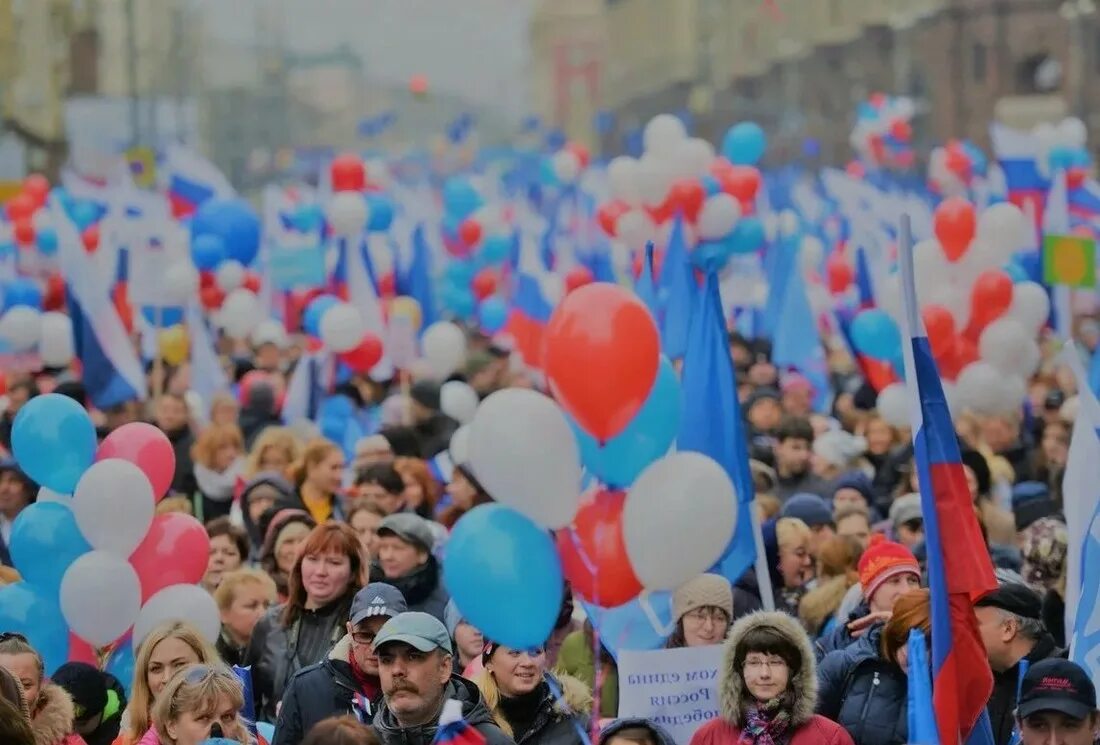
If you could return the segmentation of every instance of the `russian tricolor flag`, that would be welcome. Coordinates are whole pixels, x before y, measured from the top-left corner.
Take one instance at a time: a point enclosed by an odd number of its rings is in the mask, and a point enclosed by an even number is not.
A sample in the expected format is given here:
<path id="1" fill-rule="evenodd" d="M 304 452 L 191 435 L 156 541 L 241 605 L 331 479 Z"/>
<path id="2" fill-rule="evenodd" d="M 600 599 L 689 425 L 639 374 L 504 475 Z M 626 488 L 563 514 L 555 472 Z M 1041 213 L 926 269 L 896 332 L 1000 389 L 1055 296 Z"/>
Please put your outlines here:
<path id="1" fill-rule="evenodd" d="M 898 258 L 902 275 L 904 322 L 909 342 L 903 345 L 907 383 L 910 399 L 915 463 L 918 470 L 931 600 L 934 705 L 941 744 L 957 743 L 986 732 L 978 726 L 993 687 L 992 675 L 973 611 L 973 600 L 997 587 L 992 564 L 973 509 L 956 436 L 933 355 L 919 314 L 913 270 L 912 240 L 908 216 L 903 216 Z"/>
<path id="2" fill-rule="evenodd" d="M 207 199 L 228 197 L 234 195 L 235 191 L 222 172 L 210 162 L 190 150 L 177 146 L 173 146 L 168 149 L 158 170 L 171 205 L 173 216 L 180 218 L 192 215 Z"/>
<path id="3" fill-rule="evenodd" d="M 553 311 L 553 305 L 543 290 L 542 279 L 547 274 L 540 264 L 541 260 L 534 245 L 525 244 L 520 247 L 520 257 L 515 274 L 509 316 L 504 330 L 514 339 L 516 348 L 527 366 L 536 369 L 542 369 L 543 339 L 546 326 Z"/>
<path id="4" fill-rule="evenodd" d="M 1040 145 L 1038 139 L 1031 134 L 1010 128 L 998 123 L 992 123 L 990 131 L 993 152 L 1004 174 L 1008 199 L 1027 214 L 1029 203 L 1037 225 L 1041 224 L 1046 194 L 1050 187 L 1049 179 L 1040 172 L 1036 159 L 1040 156 Z"/>

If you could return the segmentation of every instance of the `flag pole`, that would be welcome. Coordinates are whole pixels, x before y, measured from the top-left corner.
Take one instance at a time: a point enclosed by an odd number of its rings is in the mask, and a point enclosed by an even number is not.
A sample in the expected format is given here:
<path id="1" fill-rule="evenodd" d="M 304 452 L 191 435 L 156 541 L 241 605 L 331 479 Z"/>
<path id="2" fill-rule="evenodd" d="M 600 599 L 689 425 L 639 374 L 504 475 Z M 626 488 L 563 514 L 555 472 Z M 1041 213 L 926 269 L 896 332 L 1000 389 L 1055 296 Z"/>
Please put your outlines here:
<path id="1" fill-rule="evenodd" d="M 754 565 L 761 600 L 764 610 L 775 611 L 774 589 L 771 584 L 770 572 L 767 566 L 766 552 L 764 546 L 757 502 L 752 503 L 748 510 L 752 523 L 753 540 L 755 544 L 756 554 Z"/>

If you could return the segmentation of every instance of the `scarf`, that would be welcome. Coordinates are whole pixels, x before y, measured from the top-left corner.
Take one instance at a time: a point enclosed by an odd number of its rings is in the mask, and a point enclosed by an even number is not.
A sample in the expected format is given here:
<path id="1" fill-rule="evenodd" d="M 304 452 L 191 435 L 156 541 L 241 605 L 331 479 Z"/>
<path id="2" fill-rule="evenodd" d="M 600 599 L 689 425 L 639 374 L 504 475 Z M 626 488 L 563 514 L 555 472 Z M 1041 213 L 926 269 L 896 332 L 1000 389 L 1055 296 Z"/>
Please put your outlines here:
<path id="1" fill-rule="evenodd" d="M 221 472 L 215 471 L 199 463 L 194 464 L 193 471 L 198 486 L 203 495 L 212 501 L 223 502 L 230 500 L 233 496 L 238 479 L 245 465 L 245 459 L 237 458 L 228 468 Z"/>
<path id="2" fill-rule="evenodd" d="M 763 703 L 753 701 L 745 706 L 745 723 L 738 743 L 745 745 L 784 745 L 790 741 L 790 729 L 791 725 L 790 698 L 785 694 Z"/>
<path id="3" fill-rule="evenodd" d="M 356 659 L 353 651 L 349 649 L 348 660 L 358 690 L 367 698 L 368 702 L 373 702 L 381 692 L 380 679 L 376 676 L 370 676 L 360 667 Z"/>

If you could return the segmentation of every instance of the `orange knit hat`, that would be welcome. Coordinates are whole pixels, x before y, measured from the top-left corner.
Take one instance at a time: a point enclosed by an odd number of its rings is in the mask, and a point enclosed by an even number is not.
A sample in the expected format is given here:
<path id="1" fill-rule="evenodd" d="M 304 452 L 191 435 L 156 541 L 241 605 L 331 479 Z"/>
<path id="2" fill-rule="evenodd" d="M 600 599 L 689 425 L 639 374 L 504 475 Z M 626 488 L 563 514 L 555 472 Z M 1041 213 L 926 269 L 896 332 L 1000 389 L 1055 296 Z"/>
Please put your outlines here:
<path id="1" fill-rule="evenodd" d="M 906 573 L 914 574 L 919 580 L 921 575 L 919 564 L 911 551 L 901 544 L 887 540 L 879 534 L 872 537 L 869 546 L 860 559 L 858 566 L 860 581 L 865 599 L 869 599 L 880 586 L 892 577 Z"/>

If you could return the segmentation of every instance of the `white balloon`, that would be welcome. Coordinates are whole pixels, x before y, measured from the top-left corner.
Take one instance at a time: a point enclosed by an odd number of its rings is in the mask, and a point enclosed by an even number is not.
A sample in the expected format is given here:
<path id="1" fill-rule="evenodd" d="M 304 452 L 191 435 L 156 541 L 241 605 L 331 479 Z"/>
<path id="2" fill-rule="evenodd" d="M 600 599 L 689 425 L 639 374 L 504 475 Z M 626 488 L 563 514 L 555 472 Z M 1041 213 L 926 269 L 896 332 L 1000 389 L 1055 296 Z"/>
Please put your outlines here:
<path id="1" fill-rule="evenodd" d="M 1002 317 L 990 323 L 983 331 L 979 340 L 979 352 L 981 359 L 989 363 L 1006 375 L 1029 377 L 1035 372 L 1041 360 L 1041 352 L 1032 333 L 1021 323 L 1015 319 Z"/>
<path id="2" fill-rule="evenodd" d="M 1037 331 L 1045 325 L 1050 313 L 1050 299 L 1043 287 L 1035 282 L 1025 281 L 1014 284 L 1012 302 L 1006 316 L 1022 323 L 1029 331 Z"/>
<path id="3" fill-rule="evenodd" d="M 421 346 L 424 358 L 432 375 L 442 381 L 465 363 L 466 347 L 467 341 L 464 333 L 460 327 L 450 321 L 439 321 L 428 327 L 421 338 Z"/>
<path id="4" fill-rule="evenodd" d="M 481 403 L 470 425 L 469 442 L 470 462 L 477 478 L 495 500 L 514 508 L 544 527 L 553 529 L 562 528 L 572 521 L 578 508 L 581 477 L 580 455 L 576 439 L 565 416 L 554 401 L 541 393 L 525 389 L 505 389 L 492 394 Z"/>
<path id="5" fill-rule="evenodd" d="M 644 248 L 646 243 L 654 239 L 657 233 L 657 227 L 647 213 L 639 209 L 635 209 L 626 212 L 619 216 L 616 222 L 616 235 L 621 243 L 632 250 L 639 250 Z"/>
<path id="6" fill-rule="evenodd" d="M 800 221 L 796 211 L 789 209 L 784 209 L 779 215 L 777 226 L 777 230 L 779 235 L 784 238 L 792 236 L 799 232 L 800 226 Z"/>
<path id="7" fill-rule="evenodd" d="M 346 352 L 356 348 L 362 341 L 366 333 L 366 326 L 361 314 L 356 307 L 348 303 L 337 303 L 325 311 L 320 321 L 320 337 L 327 347 L 338 353 Z"/>
<path id="8" fill-rule="evenodd" d="M 1087 129 L 1082 120 L 1076 117 L 1068 117 L 1058 124 L 1056 130 L 1058 139 L 1063 146 L 1078 148 L 1085 148 L 1087 141 Z"/>
<path id="9" fill-rule="evenodd" d="M 883 280 L 876 298 L 879 308 L 886 312 L 900 325 L 902 320 L 902 308 L 900 278 L 899 274 L 895 272 L 886 276 Z"/>
<path id="10" fill-rule="evenodd" d="M 933 304 L 940 305 L 948 309 L 951 313 L 957 329 L 964 329 L 968 323 L 971 311 L 970 294 L 967 283 L 954 281 L 950 274 L 945 278 L 941 277 L 939 284 L 934 284 L 921 295 L 924 304 Z"/>
<path id="11" fill-rule="evenodd" d="M 463 425 L 469 424 L 473 420 L 480 401 L 478 394 L 469 384 L 461 381 L 448 381 L 441 386 L 440 393 L 440 408 L 443 413 Z"/>
<path id="12" fill-rule="evenodd" d="M 710 458 L 695 452 L 678 452 L 655 461 L 639 475 L 629 490 L 622 514 L 623 534 L 627 553 L 637 578 L 647 590 L 672 590 L 713 566 L 728 546 L 736 524 L 736 499 L 734 487 L 725 470 Z"/>
<path id="13" fill-rule="evenodd" d="M 28 352 L 38 344 L 41 335 L 40 331 L 42 314 L 36 309 L 26 306 L 15 306 L 6 311 L 0 318 L 0 340 L 6 342 L 14 352 Z"/>
<path id="14" fill-rule="evenodd" d="M 1010 202 L 1002 202 L 987 207 L 978 218 L 976 233 L 977 238 L 990 244 L 1000 256 L 1002 261 L 1008 260 L 1017 251 L 1026 248 L 1033 240 L 1032 231 L 1027 218 L 1019 208 Z"/>
<path id="15" fill-rule="evenodd" d="M 668 164 L 655 155 L 646 155 L 639 162 L 636 172 L 636 176 L 640 197 L 645 205 L 659 205 L 664 201 L 674 177 Z"/>
<path id="16" fill-rule="evenodd" d="M 1019 412 L 1027 394 L 1027 385 L 1025 380 L 1018 376 L 1006 376 L 1002 381 L 1000 389 L 1001 399 L 999 409 L 999 413 L 1007 413 Z"/>
<path id="17" fill-rule="evenodd" d="M 942 282 L 945 277 L 949 276 L 949 264 L 939 243 L 934 240 L 926 240 L 918 243 L 913 247 L 914 276 L 919 300 L 921 304 L 929 302 L 928 293 Z"/>
<path id="18" fill-rule="evenodd" d="M 176 261 L 165 269 L 162 281 L 162 290 L 167 301 L 174 305 L 186 304 L 195 297 L 200 285 L 200 276 L 196 267 L 189 261 Z"/>
<path id="19" fill-rule="evenodd" d="M 646 125 L 643 132 L 643 143 L 646 151 L 655 153 L 672 151 L 680 141 L 684 140 L 687 135 L 685 127 L 679 118 L 667 113 L 655 116 Z"/>
<path id="20" fill-rule="evenodd" d="M 42 314 L 40 330 L 39 353 L 45 365 L 51 367 L 63 367 L 68 365 L 72 360 L 75 354 L 73 328 L 70 317 L 64 313 L 56 311 L 50 311 Z"/>
<path id="21" fill-rule="evenodd" d="M 244 282 L 246 271 L 244 266 L 238 261 L 230 259 L 223 262 L 216 268 L 215 279 L 218 287 L 225 292 L 229 292 L 242 286 Z"/>
<path id="22" fill-rule="evenodd" d="M 208 642 L 214 643 L 218 638 L 220 631 L 220 614 L 212 596 L 198 585 L 176 584 L 162 589 L 150 598 L 141 609 L 133 626 L 132 641 L 135 651 L 153 629 L 166 622 L 175 621 L 183 621 L 192 624 Z"/>
<path id="23" fill-rule="evenodd" d="M 706 139 L 692 137 L 681 141 L 675 148 L 678 175 L 687 178 L 696 178 L 708 175 L 710 166 L 715 158 L 715 149 Z"/>
<path id="24" fill-rule="evenodd" d="M 131 462 L 116 458 L 109 458 L 92 464 L 82 475 L 74 491 L 72 502 L 73 515 L 85 538 L 94 548 L 111 552 L 126 558 L 133 552 L 145 536 L 153 519 L 155 508 L 155 499 L 152 486 L 143 471 Z"/>
<path id="25" fill-rule="evenodd" d="M 448 452 L 452 462 L 456 465 L 461 465 L 469 462 L 469 441 L 470 425 L 466 424 L 459 427 L 453 434 L 449 443 Z"/>
<path id="26" fill-rule="evenodd" d="M 881 390 L 877 398 L 876 409 L 879 415 L 890 425 L 896 427 L 911 427 L 909 394 L 904 383 L 892 383 Z"/>
<path id="27" fill-rule="evenodd" d="M 821 240 L 816 235 L 805 235 L 801 240 L 800 244 L 799 261 L 803 274 L 820 270 L 824 260 L 825 248 Z"/>
<path id="28" fill-rule="evenodd" d="M 1011 378 L 987 362 L 980 360 L 970 364 L 960 373 L 956 380 L 956 387 L 959 405 L 964 409 L 982 415 L 1005 413 L 1005 400 L 1012 395 L 1013 391 L 1005 392 Z"/>
<path id="29" fill-rule="evenodd" d="M 707 198 L 704 202 L 699 214 L 697 224 L 700 237 L 707 240 L 714 240 L 726 237 L 732 231 L 740 216 L 740 205 L 734 197 L 724 192 Z"/>
<path id="30" fill-rule="evenodd" d="M 581 163 L 577 157 L 573 152 L 566 150 L 561 150 L 553 156 L 552 165 L 555 176 L 562 184 L 573 184 L 577 179 L 581 171 Z"/>
<path id="31" fill-rule="evenodd" d="M 941 384 L 952 420 L 956 419 L 958 414 L 961 410 L 958 399 L 958 391 L 955 383 L 951 381 L 941 379 Z"/>
<path id="32" fill-rule="evenodd" d="M 268 343 L 275 344 L 278 348 L 283 349 L 288 345 L 288 337 L 285 328 L 281 322 L 275 319 L 263 319 L 252 331 L 250 335 L 251 344 L 255 347 Z"/>
<path id="33" fill-rule="evenodd" d="M 265 315 L 256 294 L 247 289 L 242 287 L 228 293 L 222 305 L 219 315 L 222 327 L 230 337 L 238 339 L 245 339 L 258 324 L 264 320 Z"/>
<path id="34" fill-rule="evenodd" d="M 638 161 L 628 156 L 618 156 L 609 163 L 607 170 L 607 176 L 610 193 L 613 197 L 621 200 L 631 206 L 639 206 L 641 202 L 641 195 L 638 186 Z"/>
<path id="35" fill-rule="evenodd" d="M 141 608 L 141 585 L 137 573 L 124 556 L 101 550 L 93 550 L 77 558 L 66 571 L 61 582 L 59 595 L 61 611 L 72 632 L 95 647 L 102 647 L 122 636 L 133 623 Z"/>
<path id="36" fill-rule="evenodd" d="M 360 193 L 349 191 L 335 193 L 329 202 L 326 209 L 326 219 L 332 228 L 335 235 L 346 238 L 358 236 L 365 228 L 369 219 L 369 209 L 366 201 Z"/>

